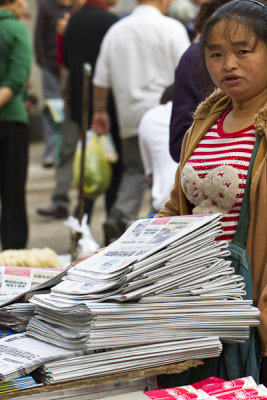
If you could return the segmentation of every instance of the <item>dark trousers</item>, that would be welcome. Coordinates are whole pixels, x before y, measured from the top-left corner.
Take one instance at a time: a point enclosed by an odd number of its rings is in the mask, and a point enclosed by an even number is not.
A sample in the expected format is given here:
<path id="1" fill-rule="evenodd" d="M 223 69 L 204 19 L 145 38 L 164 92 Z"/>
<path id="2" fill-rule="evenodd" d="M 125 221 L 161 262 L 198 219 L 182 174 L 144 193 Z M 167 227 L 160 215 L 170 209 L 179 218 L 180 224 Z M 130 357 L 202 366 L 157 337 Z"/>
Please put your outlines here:
<path id="1" fill-rule="evenodd" d="M 1 209 L 0 233 L 1 237 L 2 249 L 16 249 L 25 248 L 27 240 L 28 232 L 25 198 L 25 186 L 27 174 L 28 154 L 28 138 L 27 125 L 22 123 L 10 122 L 0 122 L 0 187 Z"/>

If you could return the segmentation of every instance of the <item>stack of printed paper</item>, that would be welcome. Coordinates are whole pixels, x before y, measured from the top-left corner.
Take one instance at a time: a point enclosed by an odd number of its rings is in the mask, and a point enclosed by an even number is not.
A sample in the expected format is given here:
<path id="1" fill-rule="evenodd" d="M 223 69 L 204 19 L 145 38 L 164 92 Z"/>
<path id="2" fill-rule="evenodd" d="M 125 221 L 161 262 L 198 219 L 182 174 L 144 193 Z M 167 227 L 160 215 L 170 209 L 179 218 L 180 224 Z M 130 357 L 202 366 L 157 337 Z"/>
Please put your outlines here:
<path id="1" fill-rule="evenodd" d="M 221 340 L 232 342 L 244 341 L 248 336 L 249 326 L 258 325 L 258 310 L 251 307 L 250 301 L 236 300 L 229 301 L 225 300 L 213 300 L 170 302 L 148 302 L 133 304 L 96 303 L 72 304 L 60 303 L 56 301 L 52 302 L 47 294 L 38 299 L 34 300 L 39 314 L 30 321 L 27 330 L 28 334 L 38 339 L 69 349 L 83 350 L 144 344 L 191 338 L 200 338 L 210 336 L 219 336 Z"/>
<path id="2" fill-rule="evenodd" d="M 26 267 L 4 266 L 0 266 L 0 307 L 10 304 L 19 299 L 25 301 L 26 299 L 26 294 L 32 293 L 36 289 L 42 289 L 53 286 L 60 281 L 62 276 L 67 272 L 61 268 L 34 268 Z"/>
<path id="3" fill-rule="evenodd" d="M 30 303 L 16 303 L 0 308 L 0 325 L 9 328 L 17 332 L 22 332 L 26 330 L 26 327 L 29 321 L 33 317 L 35 306 Z"/>
<path id="4" fill-rule="evenodd" d="M 5 393 L 16 391 L 21 389 L 25 389 L 38 386 L 40 386 L 43 384 L 37 384 L 34 379 L 31 376 L 27 375 L 25 377 L 17 378 L 11 381 L 6 381 L 0 382 L 0 394 Z"/>
<path id="5" fill-rule="evenodd" d="M 34 376 L 45 383 L 53 383 L 95 376 L 99 376 L 112 373 L 124 372 L 141 368 L 145 368 L 173 363 L 190 359 L 198 359 L 210 357 L 218 357 L 221 351 L 222 346 L 218 338 L 214 337 L 179 341 L 164 342 L 151 345 L 137 346 L 130 347 L 96 353 L 89 355 L 78 356 L 46 363 L 35 372 Z"/>
<path id="6" fill-rule="evenodd" d="M 67 350 L 30 338 L 24 333 L 19 333 L 17 334 L 7 336 L 0 339 L 0 380 L 8 381 L 19 377 L 23 377 L 46 362 L 55 359 L 63 359 L 68 357 L 82 354 L 81 352 L 77 352 Z"/>
<path id="7" fill-rule="evenodd" d="M 5 327 L 10 328 L 17 332 L 21 332 L 25 331 L 27 324 L 34 314 L 34 305 L 27 302 L 27 299 L 30 298 L 35 291 L 39 292 L 42 290 L 47 292 L 50 287 L 61 281 L 62 276 L 67 272 L 61 268 L 32 268 L 26 267 L 0 266 L 0 327 Z"/>
<path id="8" fill-rule="evenodd" d="M 29 301 L 36 306 L 36 314 L 27 327 L 27 335 L 44 346 L 46 342 L 57 349 L 60 355 L 60 348 L 71 356 L 75 353 L 92 352 L 88 360 L 88 367 L 84 368 L 84 361 L 81 357 L 69 362 L 73 371 L 68 373 L 60 363 L 53 364 L 58 372 L 53 372 L 52 378 L 43 378 L 48 381 L 72 379 L 76 376 L 91 376 L 93 370 L 89 365 L 98 365 L 101 374 L 159 364 L 161 358 L 165 364 L 200 357 L 206 358 L 218 356 L 221 349 L 218 338 L 231 343 L 242 342 L 248 337 L 250 327 L 258 325 L 259 310 L 251 306 L 251 300 L 242 300 L 245 293 L 243 280 L 234 270 L 226 259 L 229 254 L 228 243 L 215 241 L 221 233 L 220 214 L 212 214 L 138 220 L 115 242 L 102 251 L 69 269 L 62 282 L 51 288 L 50 294 L 36 295 Z M 33 369 L 45 363 L 35 359 Z M 154 348 L 160 349 L 160 357 L 154 355 Z M 111 363 L 107 370 L 104 366 L 108 358 Z M 178 350 L 170 349 L 171 343 L 178 346 Z M 0 376 L 5 374 L 4 367 L 0 366 Z M 145 365 L 141 362 L 139 356 L 141 350 L 142 360 L 147 360 Z M 49 361 L 48 352 L 45 361 Z"/>
<path id="9" fill-rule="evenodd" d="M 249 336 L 249 327 L 258 325 L 259 310 L 251 306 L 251 302 L 241 299 L 245 293 L 243 280 L 223 257 L 228 256 L 227 243 L 214 240 L 220 232 L 219 214 L 213 215 L 176 217 L 151 220 L 139 220 L 115 243 L 93 257 L 86 260 L 69 270 L 64 281 L 53 287 L 50 294 L 34 296 L 31 302 L 36 305 L 37 315 L 30 321 L 26 332 L 33 337 L 68 349 L 85 350 L 127 346 L 211 336 L 219 336 L 222 340 L 230 342 L 244 341 Z"/>

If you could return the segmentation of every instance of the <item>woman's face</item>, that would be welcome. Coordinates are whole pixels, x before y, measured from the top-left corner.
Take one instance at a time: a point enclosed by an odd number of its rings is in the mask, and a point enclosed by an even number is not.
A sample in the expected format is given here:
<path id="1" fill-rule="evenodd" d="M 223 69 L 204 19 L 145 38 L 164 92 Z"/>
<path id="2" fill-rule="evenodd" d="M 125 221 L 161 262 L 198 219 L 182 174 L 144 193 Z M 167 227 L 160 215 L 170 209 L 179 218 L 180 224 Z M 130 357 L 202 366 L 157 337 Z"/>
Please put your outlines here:
<path id="1" fill-rule="evenodd" d="M 25 10 L 28 6 L 28 4 L 26 0 L 15 0 L 14 2 L 10 3 L 8 3 L 8 9 L 16 16 L 14 17 L 20 18 Z"/>
<path id="2" fill-rule="evenodd" d="M 265 100 L 267 95 L 267 48 L 264 42 L 258 39 L 254 33 L 248 34 L 248 30 L 240 23 L 239 24 L 235 21 L 228 21 L 222 20 L 215 25 L 210 31 L 205 49 L 205 56 L 207 68 L 214 83 L 218 87 L 227 95 L 237 102 L 244 102 L 256 98 Z"/>

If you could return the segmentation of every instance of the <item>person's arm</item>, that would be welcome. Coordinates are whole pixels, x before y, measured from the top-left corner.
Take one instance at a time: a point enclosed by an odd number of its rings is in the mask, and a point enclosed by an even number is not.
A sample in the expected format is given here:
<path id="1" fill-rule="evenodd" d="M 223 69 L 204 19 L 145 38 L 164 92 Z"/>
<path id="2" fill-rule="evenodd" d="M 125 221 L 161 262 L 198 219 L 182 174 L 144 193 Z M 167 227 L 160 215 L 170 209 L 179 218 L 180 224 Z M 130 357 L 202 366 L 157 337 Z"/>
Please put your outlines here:
<path id="1" fill-rule="evenodd" d="M 3 77 L 1 82 L 0 93 L 0 108 L 4 106 L 18 93 L 22 91 L 26 83 L 29 76 L 31 63 L 31 56 L 32 52 L 29 35 L 26 29 L 23 24 L 18 23 L 18 25 L 14 26 L 15 33 L 14 38 L 15 45 L 10 49 L 9 56 L 9 62 L 7 71 Z"/>
<path id="2" fill-rule="evenodd" d="M 91 129 L 99 134 L 103 134 L 109 132 L 110 130 L 110 119 L 109 115 L 107 111 L 107 104 L 109 92 L 109 88 L 105 88 L 96 86 L 94 86 L 93 91 L 93 114 L 92 118 Z"/>
<path id="3" fill-rule="evenodd" d="M 40 5 L 38 14 L 35 27 L 34 38 L 34 48 L 37 64 L 42 67 L 44 64 L 45 41 L 45 37 L 47 28 L 45 2 L 46 4 L 46 0 L 43 0 Z"/>
<path id="4" fill-rule="evenodd" d="M 4 107 L 14 96 L 14 94 L 13 90 L 8 87 L 0 87 L 0 108 Z"/>

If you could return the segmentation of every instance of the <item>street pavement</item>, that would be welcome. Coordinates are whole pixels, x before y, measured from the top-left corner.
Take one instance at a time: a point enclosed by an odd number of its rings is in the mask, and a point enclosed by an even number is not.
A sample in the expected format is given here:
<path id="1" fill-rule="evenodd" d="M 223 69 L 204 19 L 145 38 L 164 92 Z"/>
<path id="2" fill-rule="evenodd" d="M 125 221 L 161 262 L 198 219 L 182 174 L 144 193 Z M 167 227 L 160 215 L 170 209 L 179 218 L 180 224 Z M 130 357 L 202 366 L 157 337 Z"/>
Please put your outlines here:
<path id="1" fill-rule="evenodd" d="M 49 205 L 51 194 L 55 185 L 55 168 L 43 168 L 41 165 L 41 156 L 43 149 L 43 142 L 33 142 L 30 146 L 30 156 L 27 185 L 27 203 L 29 223 L 29 233 L 28 248 L 36 247 L 41 248 L 48 246 L 55 250 L 59 254 L 66 254 L 70 252 L 71 238 L 70 228 L 65 226 L 63 219 L 54 219 L 38 215 L 36 211 L 38 207 L 45 207 Z M 106 215 L 104 207 L 104 199 L 102 195 L 96 200 L 90 226 L 91 232 L 96 241 L 102 246 L 104 241 L 102 227 L 103 222 L 105 221 Z M 150 207 L 150 195 L 148 190 L 138 217 L 140 218 L 148 215 Z M 70 212 L 73 212 L 77 201 L 77 191 L 73 186 L 70 191 Z"/>

